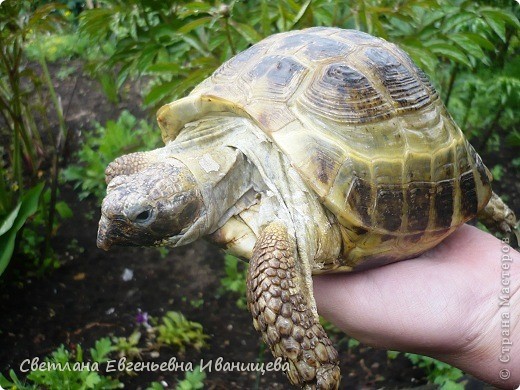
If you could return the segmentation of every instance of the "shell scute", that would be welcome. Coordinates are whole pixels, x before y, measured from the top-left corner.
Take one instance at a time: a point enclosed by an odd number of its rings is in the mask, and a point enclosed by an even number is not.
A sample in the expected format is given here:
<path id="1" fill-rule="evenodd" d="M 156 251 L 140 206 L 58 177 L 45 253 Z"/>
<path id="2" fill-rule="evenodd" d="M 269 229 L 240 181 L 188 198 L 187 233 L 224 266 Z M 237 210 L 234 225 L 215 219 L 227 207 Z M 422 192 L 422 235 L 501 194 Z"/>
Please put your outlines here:
<path id="1" fill-rule="evenodd" d="M 361 31 L 353 30 L 334 29 L 335 31 L 333 34 L 333 36 L 354 44 L 358 45 L 375 44 L 380 44 L 381 40 Z"/>
<path id="2" fill-rule="evenodd" d="M 238 54 L 229 60 L 225 62 L 212 74 L 211 79 L 213 82 L 218 83 L 228 82 L 234 80 L 239 75 L 241 70 L 249 64 L 251 59 L 264 54 L 267 49 L 266 45 L 258 44 L 252 46 L 246 50 Z"/>
<path id="3" fill-rule="evenodd" d="M 352 181 L 346 198 L 346 202 L 351 210 L 355 211 L 360 221 L 362 222 L 362 226 L 372 226 L 371 216 L 373 207 L 372 186 L 368 181 L 358 177 L 354 177 Z"/>
<path id="4" fill-rule="evenodd" d="M 455 152 L 456 156 L 455 160 L 457 164 L 457 171 L 462 174 L 463 173 L 467 172 L 472 169 L 471 168 L 469 156 L 467 151 L 466 144 L 462 142 L 461 142 L 456 145 Z"/>
<path id="5" fill-rule="evenodd" d="M 243 77 L 245 82 L 254 90 L 255 99 L 266 99 L 278 101 L 286 101 L 293 93 L 293 92 L 302 80 L 307 72 L 307 68 L 295 59 L 287 56 L 273 55 L 275 56 L 266 56 L 262 58 L 249 69 Z"/>
<path id="6" fill-rule="evenodd" d="M 404 162 L 404 170 L 403 175 L 405 183 L 422 182 L 431 182 L 431 155 L 427 153 L 419 153 L 409 152 L 405 155 Z"/>
<path id="7" fill-rule="evenodd" d="M 460 178 L 460 186 L 461 190 L 464 195 L 461 201 L 461 211 L 464 217 L 469 218 L 473 217 L 477 213 L 478 209 L 478 199 L 476 182 L 475 181 L 474 173 L 471 169 L 470 171 L 463 173 Z"/>
<path id="8" fill-rule="evenodd" d="M 433 170 L 433 175 L 432 180 L 437 181 L 442 181 L 443 179 L 448 177 L 451 178 L 455 177 L 455 150 L 451 144 L 448 148 L 442 149 L 433 156 L 433 160 L 432 164 Z"/>
<path id="9" fill-rule="evenodd" d="M 331 188 L 342 163 L 347 157 L 347 153 L 332 139 L 325 137 L 318 132 L 313 134 L 305 130 L 305 128 L 297 119 L 283 130 L 272 134 L 274 140 L 284 153 L 292 153 L 296 151 L 292 160 L 292 165 L 300 172 L 312 172 L 312 177 L 308 178 L 313 182 L 313 187 L 317 188 L 317 195 L 321 198 L 325 198 L 329 193 L 329 188 Z"/>
<path id="10" fill-rule="evenodd" d="M 399 60 L 415 73 L 422 84 L 427 91 L 432 102 L 439 99 L 439 95 L 431 83 L 428 77 L 423 70 L 418 67 L 410 58 L 406 53 L 406 52 L 393 43 L 386 42 L 386 46 L 399 58 Z"/>
<path id="11" fill-rule="evenodd" d="M 297 57 L 303 57 L 307 62 L 321 61 L 325 60 L 329 61 L 333 58 L 342 57 L 346 55 L 354 50 L 353 46 L 348 44 L 348 43 L 321 36 L 318 36 L 313 38 L 310 42 L 308 40 L 305 46 L 296 52 Z"/>
<path id="12" fill-rule="evenodd" d="M 373 180 L 376 185 L 392 183 L 400 183 L 402 179 L 403 175 L 403 160 L 393 160 L 379 159 L 374 161 L 373 162 Z"/>
<path id="13" fill-rule="evenodd" d="M 256 118 L 261 127 L 268 133 L 273 133 L 282 128 L 286 128 L 290 123 L 296 120 L 296 117 L 292 111 L 288 109 L 286 105 L 280 104 L 275 105 L 264 100 L 255 100 L 243 108 L 252 116 Z"/>
<path id="14" fill-rule="evenodd" d="M 407 230 L 411 232 L 420 232 L 425 230 L 428 226 L 430 218 L 430 210 L 431 200 L 435 191 L 434 184 L 430 182 L 413 182 L 408 185 L 405 198 L 407 205 L 413 205 L 413 213 L 408 213 L 408 223 Z"/>
<path id="15" fill-rule="evenodd" d="M 422 83 L 418 78 L 416 74 L 412 73 L 408 68 L 385 47 L 369 47 L 364 51 L 368 68 L 373 68 L 378 78 L 390 96 L 391 100 L 397 103 L 398 109 L 406 111 L 417 110 L 431 103 L 429 91 L 425 89 Z"/>
<path id="16" fill-rule="evenodd" d="M 403 208 L 404 204 L 403 187 L 399 184 L 392 184 L 388 185 L 377 185 L 376 202 L 375 210 L 377 210 L 374 216 L 375 220 L 374 226 L 375 226 L 388 232 L 395 232 L 400 230 L 403 217 Z"/>
<path id="17" fill-rule="evenodd" d="M 452 222 L 454 211 L 454 194 L 457 184 L 454 178 L 450 180 L 444 180 L 437 183 L 435 196 L 435 200 L 433 209 L 435 213 L 435 224 L 436 228 L 448 228 L 452 226 Z"/>
<path id="18" fill-rule="evenodd" d="M 296 52 L 308 44 L 309 40 L 307 35 L 299 32 L 288 32 L 284 36 L 277 40 L 273 41 L 269 49 L 269 53 L 286 54 L 292 54 Z"/>
<path id="19" fill-rule="evenodd" d="M 349 123 L 361 123 L 388 118 L 391 107 L 363 74 L 344 62 L 339 62 L 327 65 L 315 73 L 315 77 L 310 84 L 298 98 L 298 102 L 306 109 L 317 115 L 336 122 Z"/>

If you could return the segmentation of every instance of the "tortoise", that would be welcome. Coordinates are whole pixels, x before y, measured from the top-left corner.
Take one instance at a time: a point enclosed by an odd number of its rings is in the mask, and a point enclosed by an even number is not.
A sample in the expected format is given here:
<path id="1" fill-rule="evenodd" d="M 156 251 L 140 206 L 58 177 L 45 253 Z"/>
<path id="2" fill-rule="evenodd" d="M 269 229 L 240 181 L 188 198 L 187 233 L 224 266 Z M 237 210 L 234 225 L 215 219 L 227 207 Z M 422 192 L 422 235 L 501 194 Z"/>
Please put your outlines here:
<path id="1" fill-rule="evenodd" d="M 393 44 L 359 31 L 334 28 L 314 28 L 275 34 L 248 48 L 222 65 L 186 97 L 161 107 L 157 115 L 165 146 L 152 151 L 134 153 L 117 158 L 106 168 L 107 195 L 103 202 L 97 244 L 107 251 L 112 245 L 181 246 L 205 236 L 230 253 L 248 260 L 247 297 L 254 325 L 277 358 L 282 356 L 288 367 L 287 374 L 291 383 L 308 388 L 337 389 L 340 379 L 338 355 L 319 322 L 312 287 L 312 274 L 360 270 L 418 256 L 441 242 L 457 228 L 478 214 L 491 226 L 508 233 L 516 227 L 515 215 L 490 188 L 491 174 L 446 109 L 430 81 L 405 52 Z"/>

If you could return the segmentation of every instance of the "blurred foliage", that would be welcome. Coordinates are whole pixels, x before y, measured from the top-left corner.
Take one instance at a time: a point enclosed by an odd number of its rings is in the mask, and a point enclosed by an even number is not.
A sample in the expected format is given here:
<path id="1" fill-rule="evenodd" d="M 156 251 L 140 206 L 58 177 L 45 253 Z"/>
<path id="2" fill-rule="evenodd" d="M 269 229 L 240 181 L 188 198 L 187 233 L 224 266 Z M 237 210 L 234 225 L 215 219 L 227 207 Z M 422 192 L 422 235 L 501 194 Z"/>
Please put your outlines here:
<path id="1" fill-rule="evenodd" d="M 45 272 L 59 267 L 60 263 L 57 255 L 51 248 L 42 255 L 42 250 L 45 246 L 47 224 L 49 220 L 50 205 L 52 196 L 52 192 L 50 188 L 46 188 L 41 194 L 37 208 L 37 212 L 26 222 L 26 226 L 21 235 L 20 239 L 18 253 L 23 254 L 26 259 L 25 267 L 30 275 L 43 276 Z M 73 212 L 66 202 L 62 201 L 57 201 L 54 206 L 56 216 L 52 219 L 51 236 L 55 236 L 62 223 L 66 220 L 72 218 Z"/>
<path id="2" fill-rule="evenodd" d="M 487 2 L 427 0 L 392 1 L 376 0 L 359 0 L 351 2 L 332 0 L 229 1 L 177 1 L 173 4 L 154 0 L 134 0 L 127 2 L 116 0 L 100 1 L 100 8 L 84 11 L 80 17 L 80 30 L 99 43 L 111 38 L 116 50 L 103 65 L 103 72 L 113 72 L 112 88 L 119 88 L 127 77 L 146 75 L 151 77 L 151 88 L 145 93 L 144 103 L 157 106 L 182 96 L 207 77 L 223 62 L 252 44 L 273 33 L 312 26 L 333 26 L 358 29 L 397 43 L 408 52 L 414 61 L 428 73 L 439 88 L 446 102 L 455 101 L 450 106 L 470 137 L 484 131 L 484 136 L 499 123 L 519 121 L 512 114 L 512 108 L 518 101 L 518 66 L 509 63 L 518 50 L 518 7 L 506 2 L 496 2 L 494 7 Z M 474 120 L 482 107 L 486 107 L 481 121 Z"/>
<path id="3" fill-rule="evenodd" d="M 248 265 L 247 263 L 227 253 L 224 258 L 224 268 L 226 276 L 220 279 L 220 284 L 221 284 L 219 293 L 230 293 L 237 297 L 236 302 L 237 307 L 243 309 L 247 308 L 246 293 L 246 276 Z"/>
<path id="4" fill-rule="evenodd" d="M 103 390 L 123 388 L 123 384 L 118 379 L 114 379 L 109 376 L 104 375 L 94 368 L 94 364 L 100 365 L 101 363 L 105 363 L 109 360 L 108 355 L 111 351 L 112 347 L 109 338 L 103 338 L 95 342 L 95 347 L 90 349 L 91 360 L 86 360 L 81 345 L 77 345 L 75 349 L 71 352 L 62 345 L 48 356 L 44 360 L 46 369 L 40 370 L 32 370 L 28 373 L 26 382 L 18 378 L 14 370 L 9 372 L 10 380 L 0 373 L 0 386 L 6 389 L 17 390 L 33 390 L 45 388 L 51 390 L 55 390 L 68 389 L 73 390 L 94 389 Z"/>
<path id="5" fill-rule="evenodd" d="M 200 323 L 188 320 L 182 313 L 174 311 L 168 311 L 160 320 L 153 318 L 149 319 L 153 326 L 152 329 L 158 343 L 158 347 L 166 345 L 176 347 L 181 354 L 185 352 L 187 345 L 199 350 L 206 346 L 206 340 L 210 337 L 205 334 L 202 326 Z"/>
<path id="6" fill-rule="evenodd" d="M 57 185 L 58 165 L 67 135 L 60 103 L 53 88 L 48 71 L 45 58 L 38 58 L 42 72 L 38 73 L 29 63 L 26 53 L 26 45 L 30 35 L 51 33 L 66 21 L 61 12 L 63 7 L 58 4 L 51 3 L 37 7 L 29 1 L 8 1 L 0 5 L 0 114 L 3 125 L 0 129 L 0 137 L 4 145 L 0 165 L 0 225 L 5 225 L 16 213 L 16 222 L 10 230 L 2 233 L 2 238 L 8 241 L 8 250 L 2 252 L 0 263 L 0 275 L 17 249 L 17 232 L 24 232 L 24 221 L 39 209 L 39 215 L 46 215 L 41 234 L 42 239 L 38 240 L 39 248 L 31 248 L 33 253 L 39 252 L 39 264 L 53 256 L 50 241 L 54 232 L 58 189 Z M 50 188 L 50 201 L 40 202 L 38 208 L 31 208 L 30 214 L 24 205 L 28 200 L 24 192 L 31 194 L 31 203 L 38 202 L 38 197 L 42 190 L 42 183 L 47 183 Z M 51 128 L 47 119 L 48 107 L 54 110 L 59 120 L 59 130 Z M 50 162 L 47 175 L 41 170 Z"/>
<path id="7" fill-rule="evenodd" d="M 141 359 L 141 355 L 142 349 L 138 345 L 141 339 L 142 333 L 136 330 L 128 337 L 113 337 L 112 339 L 113 345 L 112 350 L 118 352 L 119 359 L 125 357 L 129 360 Z"/>
<path id="8" fill-rule="evenodd" d="M 91 53 L 90 44 L 87 37 L 83 37 L 73 32 L 62 32 L 55 34 L 33 34 L 33 35 L 25 46 L 25 51 L 28 59 L 32 61 L 37 61 L 43 57 L 50 62 L 54 62 L 61 59 L 69 59 L 80 56 L 87 53 Z"/>
<path id="9" fill-rule="evenodd" d="M 39 166 L 43 158 L 44 150 L 39 131 L 36 127 L 33 111 L 34 107 L 34 95 L 38 93 L 43 82 L 40 76 L 32 69 L 27 66 L 24 49 L 28 36 L 31 31 L 42 33 L 53 30 L 60 19 L 53 17 L 54 6 L 49 5 L 37 10 L 33 13 L 30 12 L 30 1 L 18 1 L 16 2 L 5 2 L 0 8 L 0 111 L 4 124 L 0 136 L 8 141 L 9 148 L 3 151 L 7 156 L 7 166 L 2 165 L 0 179 L 0 216 L 6 212 L 7 206 L 22 195 L 25 188 L 24 173 L 28 173 L 31 179 L 29 183 L 35 181 Z"/>
<path id="10" fill-rule="evenodd" d="M 106 185 L 104 171 L 109 163 L 121 155 L 144 150 L 152 150 L 160 145 L 160 130 L 151 127 L 145 120 L 138 121 L 132 114 L 125 110 L 120 115 L 117 121 L 109 121 L 103 126 L 97 124 L 94 130 L 87 134 L 77 156 L 79 164 L 70 164 L 63 172 L 64 180 L 75 182 L 75 188 L 79 189 L 79 198 L 83 199 L 90 195 L 95 196 L 100 204 L 105 194 Z"/>
<path id="11" fill-rule="evenodd" d="M 436 384 L 440 389 L 447 390 L 461 390 L 465 389 L 465 381 L 462 380 L 464 375 L 462 371 L 445 363 L 427 356 L 408 353 L 403 354 L 416 366 L 424 370 L 430 382 Z M 387 355 L 389 359 L 394 359 L 402 353 L 394 351 L 388 351 Z"/>
<path id="12" fill-rule="evenodd" d="M 15 242 L 17 234 L 29 217 L 36 212 L 39 198 L 43 188 L 43 183 L 39 184 L 24 194 L 21 199 L 3 220 L 0 224 L 0 248 L 2 248 L 2 252 L 0 254 L 0 274 L 2 274 L 10 260 L 15 248 Z"/>
<path id="13" fill-rule="evenodd" d="M 198 390 L 204 388 L 204 381 L 206 378 L 206 372 L 202 371 L 200 366 L 196 366 L 193 371 L 187 371 L 184 379 L 180 380 L 177 384 L 175 388 L 177 390 Z"/>
<path id="14" fill-rule="evenodd" d="M 59 4 L 67 9 L 68 13 L 72 14 L 76 16 L 80 13 L 85 9 L 90 7 L 91 9 L 95 3 L 93 1 L 75 0 L 32 0 L 33 7 L 39 7 L 50 3 L 53 4 Z M 74 19 L 71 20 L 74 21 Z"/>
<path id="15" fill-rule="evenodd" d="M 175 386 L 175 390 L 198 390 L 204 388 L 204 381 L 206 378 L 206 374 L 198 365 L 195 366 L 193 371 L 186 371 L 184 379 L 178 381 L 177 385 Z M 165 390 L 166 388 L 159 382 L 154 382 L 145 390 Z"/>
<path id="16" fill-rule="evenodd" d="M 500 128 L 505 134 L 505 140 L 508 145 L 516 148 L 520 147 L 518 127 L 519 127 L 519 119 L 517 112 L 520 105 L 520 57 L 515 55 L 507 59 L 502 69 L 498 67 L 486 68 L 482 67 L 471 72 L 460 73 L 453 85 L 453 94 L 448 107 L 457 122 L 465 132 L 469 139 L 476 138 L 475 145 L 480 150 L 486 145 L 493 150 L 500 149 L 500 141 L 492 138 Z M 514 51 L 518 52 L 520 46 L 516 40 Z"/>
<path id="17" fill-rule="evenodd" d="M 80 17 L 80 31 L 98 41 L 114 39 L 116 51 L 109 59 L 107 65 L 114 71 L 116 63 L 121 67 L 116 70 L 118 85 L 129 75 L 154 74 L 159 77 L 158 83 L 146 96 L 145 101 L 151 103 L 179 97 L 214 71 L 223 61 L 252 44 L 273 33 L 312 26 L 333 26 L 359 29 L 395 42 L 405 49 L 416 62 L 430 74 L 436 74 L 440 61 L 472 69 L 482 63 L 489 64 L 498 57 L 505 56 L 499 49 L 511 40 L 513 33 L 519 26 L 517 17 L 507 8 L 485 5 L 479 2 L 428 0 L 392 1 L 370 0 L 348 2 L 329 0 L 299 1 L 287 0 L 275 1 L 221 2 L 177 1 L 173 4 L 154 0 L 134 0 L 127 2 L 116 0 L 100 1 L 103 7 L 83 12 Z"/>

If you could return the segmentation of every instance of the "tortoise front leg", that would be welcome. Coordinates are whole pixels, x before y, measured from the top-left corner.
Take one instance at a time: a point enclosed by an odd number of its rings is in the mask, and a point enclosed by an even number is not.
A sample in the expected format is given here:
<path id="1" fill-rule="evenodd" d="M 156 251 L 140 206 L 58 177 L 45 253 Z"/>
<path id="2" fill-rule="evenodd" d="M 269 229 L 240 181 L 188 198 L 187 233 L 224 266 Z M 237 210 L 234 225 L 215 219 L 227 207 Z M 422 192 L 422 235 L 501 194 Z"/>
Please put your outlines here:
<path id="1" fill-rule="evenodd" d="M 296 251 L 294 240 L 288 236 L 286 227 L 280 223 L 274 222 L 267 226 L 260 236 L 254 248 L 247 278 L 247 292 L 248 306 L 253 316 L 253 323 L 256 329 L 262 333 L 263 340 L 268 344 L 274 356 L 284 358 L 290 365 L 287 375 L 292 383 L 310 389 L 337 389 L 340 381 L 340 371 L 338 365 L 338 355 L 320 323 L 316 310 L 311 307 L 305 295 L 305 276 L 300 265 L 296 261 Z"/>

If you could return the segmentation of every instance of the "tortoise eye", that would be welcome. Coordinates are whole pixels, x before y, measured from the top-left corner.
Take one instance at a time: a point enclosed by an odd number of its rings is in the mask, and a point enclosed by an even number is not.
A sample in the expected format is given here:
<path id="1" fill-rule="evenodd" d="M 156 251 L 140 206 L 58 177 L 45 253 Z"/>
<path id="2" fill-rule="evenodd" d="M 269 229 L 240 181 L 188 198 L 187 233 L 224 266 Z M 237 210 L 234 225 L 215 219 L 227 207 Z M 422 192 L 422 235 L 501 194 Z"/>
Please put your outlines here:
<path id="1" fill-rule="evenodd" d="M 151 210 L 145 210 L 140 213 L 135 217 L 135 221 L 138 222 L 144 222 L 148 220 L 151 216 Z"/>

